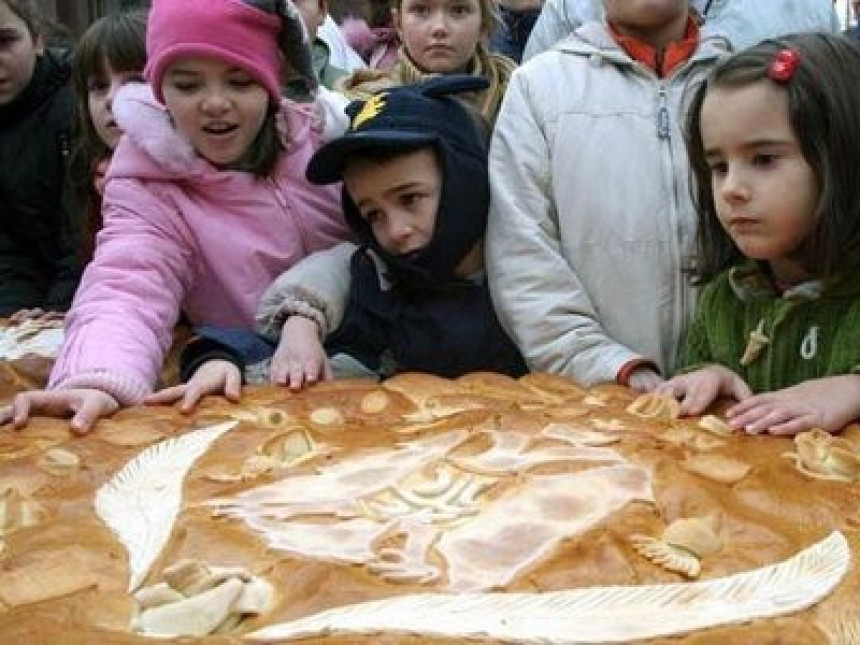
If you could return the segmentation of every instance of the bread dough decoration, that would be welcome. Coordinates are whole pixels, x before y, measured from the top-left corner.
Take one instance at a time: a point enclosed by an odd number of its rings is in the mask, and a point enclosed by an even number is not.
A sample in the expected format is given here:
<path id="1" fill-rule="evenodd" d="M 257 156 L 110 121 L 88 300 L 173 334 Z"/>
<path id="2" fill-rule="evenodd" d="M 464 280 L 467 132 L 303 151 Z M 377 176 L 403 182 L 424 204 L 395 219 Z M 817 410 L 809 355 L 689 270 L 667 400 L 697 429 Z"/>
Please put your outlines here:
<path id="1" fill-rule="evenodd" d="M 669 571 L 679 573 L 688 578 L 697 578 L 701 571 L 701 560 L 706 556 L 722 550 L 723 545 L 717 533 L 716 517 L 712 516 L 707 518 L 682 518 L 674 521 L 667 527 L 660 538 L 636 534 L 631 536 L 631 543 L 638 553 L 647 559 Z"/>
<path id="2" fill-rule="evenodd" d="M 28 355 L 34 355 L 51 359 L 55 358 L 64 339 L 63 322 L 54 320 L 46 322 L 40 322 L 36 320 L 28 320 L 19 324 L 5 327 L 0 326 L 0 361 L 13 361 Z"/>
<path id="3" fill-rule="evenodd" d="M 261 406 L 249 410 L 241 409 L 232 409 L 227 413 L 230 417 L 240 421 L 251 423 L 265 429 L 282 429 L 296 424 L 296 420 L 284 411 L 277 408 Z"/>
<path id="4" fill-rule="evenodd" d="M 681 465 L 688 471 L 716 482 L 731 485 L 740 481 L 747 476 L 751 469 L 749 464 L 734 458 L 715 454 L 701 454 L 690 456 Z"/>
<path id="5" fill-rule="evenodd" d="M 0 461 L 13 460 L 23 458 L 41 452 L 47 448 L 62 442 L 58 440 L 42 439 L 36 439 L 24 440 L 14 436 L 12 438 L 8 435 L 4 437 L 0 437 Z M 26 440 L 26 444 L 21 442 Z"/>
<path id="6" fill-rule="evenodd" d="M 352 455 L 309 474 L 289 474 L 282 479 L 211 503 L 216 513 L 240 519 L 264 537 L 270 547 L 318 560 L 354 563 L 389 582 L 437 583 L 453 591 L 489 589 L 506 585 L 553 553 L 560 542 L 585 530 L 634 500 L 653 502 L 650 473 L 609 448 L 584 445 L 582 439 L 548 425 L 537 444 L 533 435 L 485 424 L 489 427 L 455 429 L 405 440 L 397 446 Z M 498 544 L 505 544 L 505 557 L 499 557 Z M 566 464 L 567 468 L 539 468 Z M 474 445 L 485 447 L 474 455 Z M 569 514 L 558 509 L 577 509 Z"/>
<path id="7" fill-rule="evenodd" d="M 47 512 L 41 504 L 21 494 L 16 486 L 7 486 L 0 494 L 0 554 L 5 549 L 4 537 L 18 530 L 39 524 L 46 518 Z"/>
<path id="8" fill-rule="evenodd" d="M 698 426 L 718 436 L 730 436 L 734 434 L 734 429 L 722 419 L 714 415 L 704 415 L 699 421 Z"/>
<path id="9" fill-rule="evenodd" d="M 212 481 L 223 482 L 233 482 L 249 480 L 279 468 L 285 468 L 299 464 L 322 454 L 308 432 L 298 425 L 289 430 L 277 432 L 266 440 L 258 449 L 257 453 L 246 458 L 238 468 L 227 464 L 218 464 L 211 467 L 204 473 L 204 477 Z"/>
<path id="10" fill-rule="evenodd" d="M 77 454 L 63 448 L 56 447 L 46 450 L 38 462 L 38 466 L 43 470 L 54 476 L 65 476 L 70 475 L 77 471 L 81 465 L 81 459 Z"/>
<path id="11" fill-rule="evenodd" d="M 791 460 L 799 471 L 812 478 L 834 481 L 849 482 L 860 481 L 860 447 L 843 438 L 834 436 L 820 428 L 797 434 L 794 439 L 795 451 L 783 455 Z"/>
<path id="12" fill-rule="evenodd" d="M 828 595 L 847 573 L 851 556 L 846 538 L 835 531 L 826 538 L 781 563 L 718 579 L 662 585 L 599 587 L 540 593 L 435 593 L 407 595 L 336 608 L 290 622 L 273 625 L 249 634 L 245 638 L 270 641 L 332 635 L 395 633 L 462 640 L 473 639 L 535 644 L 628 642 L 680 634 L 699 629 L 789 614 L 811 607 Z"/>
<path id="13" fill-rule="evenodd" d="M 360 409 L 363 414 L 379 414 L 386 410 L 390 403 L 390 396 L 382 390 L 375 390 L 364 395 L 360 402 Z"/>
<path id="14" fill-rule="evenodd" d="M 857 611 L 856 606 L 851 606 L 850 608 L 834 613 L 828 616 L 819 616 L 816 622 L 817 626 L 826 634 L 828 638 L 827 642 L 836 645 L 847 645 L 860 643 L 860 615 Z"/>
<path id="15" fill-rule="evenodd" d="M 134 591 L 143 583 L 153 563 L 167 542 L 182 503 L 182 487 L 185 476 L 195 461 L 222 435 L 237 425 L 237 421 L 230 421 L 194 431 L 159 443 L 144 450 L 98 490 L 95 499 L 96 512 L 101 519 L 117 536 L 129 554 L 129 591 Z"/>
<path id="16" fill-rule="evenodd" d="M 229 633 L 239 627 L 244 619 L 262 614 L 271 607 L 274 595 L 271 585 L 261 578 L 253 576 L 246 569 L 209 566 L 193 560 L 184 560 L 164 570 L 164 582 L 142 588 L 134 594 L 138 609 L 131 626 L 135 631 L 154 636 L 200 636 Z"/>
<path id="17" fill-rule="evenodd" d="M 674 419 L 680 417 L 680 405 L 674 397 L 652 393 L 648 393 L 639 396 L 626 408 L 626 412 L 647 418 Z"/>
<path id="18" fill-rule="evenodd" d="M 603 432 L 587 428 L 580 425 L 576 425 L 561 423 L 552 423 L 544 428 L 542 434 L 545 436 L 558 439 L 569 442 L 574 445 L 593 446 L 601 446 L 613 444 L 620 441 L 620 436 L 611 432 Z"/>

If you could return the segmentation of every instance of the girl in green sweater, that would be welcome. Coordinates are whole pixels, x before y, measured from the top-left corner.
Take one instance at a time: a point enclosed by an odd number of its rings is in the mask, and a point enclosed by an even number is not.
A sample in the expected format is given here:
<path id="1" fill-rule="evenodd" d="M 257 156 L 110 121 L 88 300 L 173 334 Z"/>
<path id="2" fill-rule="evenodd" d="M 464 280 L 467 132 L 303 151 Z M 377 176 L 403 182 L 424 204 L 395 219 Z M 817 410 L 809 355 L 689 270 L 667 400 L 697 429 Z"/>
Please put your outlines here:
<path id="1" fill-rule="evenodd" d="M 695 176 L 699 216 L 695 283 L 702 285 L 697 316 L 688 334 L 686 372 L 662 384 L 657 390 L 680 399 L 682 414 L 700 415 L 719 397 L 733 397 L 739 401 L 725 412 L 730 425 L 743 432 L 791 435 L 817 426 L 833 433 L 860 417 L 860 119 L 860 48 L 839 36 L 807 34 L 766 41 L 729 59 L 715 69 L 693 97 L 687 125 L 688 150 Z"/>

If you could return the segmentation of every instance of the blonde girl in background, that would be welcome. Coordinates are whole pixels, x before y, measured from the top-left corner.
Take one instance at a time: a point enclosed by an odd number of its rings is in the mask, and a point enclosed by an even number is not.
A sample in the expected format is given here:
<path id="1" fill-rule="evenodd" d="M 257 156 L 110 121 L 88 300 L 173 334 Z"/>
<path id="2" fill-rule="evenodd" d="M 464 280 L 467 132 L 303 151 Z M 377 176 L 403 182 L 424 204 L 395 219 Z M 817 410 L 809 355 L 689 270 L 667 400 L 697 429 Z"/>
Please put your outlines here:
<path id="1" fill-rule="evenodd" d="M 129 82 L 144 82 L 143 71 L 146 61 L 146 13 L 138 11 L 111 14 L 98 20 L 89 27 L 78 42 L 72 61 L 72 80 L 75 97 L 75 127 L 70 166 L 70 207 L 80 213 L 84 228 L 82 238 L 82 256 L 86 263 L 92 258 L 96 234 L 102 227 L 101 204 L 107 166 L 120 138 L 121 131 L 113 114 L 112 105 L 118 90 Z"/>
<path id="2" fill-rule="evenodd" d="M 392 6 L 392 19 L 401 39 L 397 62 L 388 70 L 358 70 L 342 82 L 340 89 L 353 99 L 367 99 L 374 93 L 388 87 L 417 83 L 429 75 L 462 73 L 485 77 L 489 82 L 488 88 L 467 97 L 489 123 L 493 124 L 515 63 L 506 57 L 488 52 L 487 45 L 489 36 L 498 23 L 497 9 L 493 0 L 397 0 Z"/>
<path id="3" fill-rule="evenodd" d="M 291 4 L 261 0 L 155 0 L 148 19 L 146 76 L 156 100 L 144 85 L 126 84 L 113 102 L 113 113 L 124 133 L 109 165 L 103 203 L 104 226 L 98 236 L 96 250 L 66 320 L 66 339 L 53 369 L 48 391 L 22 392 L 0 418 L 20 428 L 32 413 L 72 417 L 71 430 L 84 434 L 100 418 L 124 406 L 140 403 L 152 392 L 181 309 L 193 325 L 251 326 L 262 291 L 284 270 L 314 251 L 325 249 L 349 237 L 341 212 L 338 186 L 315 186 L 304 178 L 307 162 L 319 146 L 326 113 L 321 103 L 294 104 L 280 98 L 287 70 L 304 74 L 314 86 L 309 50 L 299 14 Z"/>
<path id="4" fill-rule="evenodd" d="M 860 123 L 856 118 L 860 95 L 860 48 L 845 38 L 824 34 L 808 34 L 767 41 L 734 56 L 715 69 L 693 98 L 688 128 L 689 155 L 695 172 L 699 214 L 696 280 L 704 285 L 687 342 L 688 371 L 657 388 L 680 399 L 683 414 L 703 413 L 719 396 L 740 400 L 725 412 L 731 425 L 745 433 L 790 435 L 816 427 L 833 433 L 860 417 L 860 166 Z"/>

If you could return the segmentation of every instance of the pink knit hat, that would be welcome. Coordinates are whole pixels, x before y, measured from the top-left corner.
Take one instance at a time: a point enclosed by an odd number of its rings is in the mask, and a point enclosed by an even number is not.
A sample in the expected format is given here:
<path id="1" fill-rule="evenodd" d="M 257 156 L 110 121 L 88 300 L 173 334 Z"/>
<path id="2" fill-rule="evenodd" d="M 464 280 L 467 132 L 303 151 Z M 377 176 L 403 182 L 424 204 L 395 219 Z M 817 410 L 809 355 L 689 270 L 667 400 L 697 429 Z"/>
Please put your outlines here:
<path id="1" fill-rule="evenodd" d="M 270 14 L 237 0 L 154 0 L 149 16 L 146 39 L 148 61 L 144 73 L 157 99 L 163 103 L 162 83 L 165 72 L 176 59 L 186 56 L 204 56 L 216 58 L 241 68 L 254 77 L 267 91 L 275 102 L 280 100 L 285 65 L 276 40 L 282 24 L 278 15 Z"/>

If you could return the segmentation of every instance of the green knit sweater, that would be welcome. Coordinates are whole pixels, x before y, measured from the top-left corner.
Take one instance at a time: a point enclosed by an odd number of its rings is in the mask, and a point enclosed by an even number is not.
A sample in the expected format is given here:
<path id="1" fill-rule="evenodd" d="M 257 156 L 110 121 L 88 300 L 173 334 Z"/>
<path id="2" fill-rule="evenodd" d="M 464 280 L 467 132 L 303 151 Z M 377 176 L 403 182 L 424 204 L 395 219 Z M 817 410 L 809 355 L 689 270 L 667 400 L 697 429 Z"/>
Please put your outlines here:
<path id="1" fill-rule="evenodd" d="M 702 290 L 695 319 L 687 337 L 686 371 L 712 363 L 718 363 L 738 373 L 755 392 L 774 391 L 811 379 L 860 372 L 860 275 L 854 273 L 826 284 L 816 281 L 801 284 L 780 295 L 756 263 L 750 262 L 723 272 Z M 767 340 L 755 357 L 744 365 L 741 360 L 750 342 L 750 335 L 757 329 Z"/>

